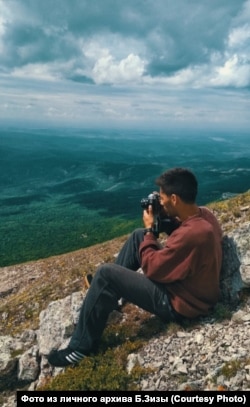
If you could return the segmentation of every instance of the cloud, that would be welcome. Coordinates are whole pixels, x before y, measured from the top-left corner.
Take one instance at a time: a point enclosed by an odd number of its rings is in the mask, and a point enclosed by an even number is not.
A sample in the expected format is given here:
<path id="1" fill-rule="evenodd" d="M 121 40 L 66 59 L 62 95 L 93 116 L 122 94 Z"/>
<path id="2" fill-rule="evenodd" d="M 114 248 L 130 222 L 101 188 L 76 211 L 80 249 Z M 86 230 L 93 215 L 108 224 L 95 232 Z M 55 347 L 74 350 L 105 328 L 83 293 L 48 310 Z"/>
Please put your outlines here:
<path id="1" fill-rule="evenodd" d="M 112 57 L 107 50 L 102 57 L 98 59 L 93 68 L 93 77 L 96 83 L 118 83 L 131 82 L 136 81 L 142 77 L 144 70 L 144 64 L 140 57 L 133 54 L 129 54 L 126 58 L 119 61 L 115 61 L 113 55 Z"/>
<path id="2" fill-rule="evenodd" d="M 88 99 L 102 95 L 107 98 L 106 87 L 118 97 L 122 88 L 124 100 L 134 93 L 141 95 L 145 92 L 149 95 L 160 94 L 163 89 L 168 96 L 174 91 L 180 94 L 202 91 L 207 95 L 207 89 L 250 90 L 250 0 L 154 0 L 90 0 L 42 0 L 0 0 L 0 74 L 2 78 L 3 89 L 9 89 L 14 82 L 33 85 L 30 94 L 38 102 L 30 104 L 27 94 L 25 104 L 32 109 L 38 109 L 42 99 L 36 92 L 39 81 L 44 82 L 40 89 L 54 101 L 54 112 L 62 111 L 62 105 L 56 107 L 57 99 L 50 93 L 56 83 L 58 89 L 71 87 L 70 92 L 72 105 L 66 104 L 71 112 Z M 106 109 L 101 104 L 96 107 L 99 113 L 103 108 L 107 118 L 112 111 L 115 117 L 121 116 L 117 100 Z M 174 117 L 187 117 L 182 108 L 173 113 Z M 137 112 L 129 109 L 126 117 L 135 117 Z M 165 113 L 165 108 L 157 109 L 157 113 L 161 118 Z M 11 101 L 2 100 L 10 111 Z M 41 104 L 41 111 L 45 114 L 45 110 Z M 96 88 L 92 94 L 91 87 Z M 123 108 L 122 97 L 120 103 Z"/>
<path id="3" fill-rule="evenodd" d="M 248 87 L 250 83 L 250 70 L 249 61 L 244 59 L 244 57 L 240 57 L 236 54 L 232 55 L 226 61 L 223 66 L 217 68 L 214 76 L 211 81 L 212 84 L 216 86 L 233 87 Z"/>
<path id="4" fill-rule="evenodd" d="M 124 68 L 131 70 L 134 66 L 137 72 L 132 78 L 135 82 L 145 76 L 162 78 L 173 75 L 180 71 L 210 63 L 215 52 L 220 53 L 223 66 L 225 62 L 225 55 L 236 45 L 241 50 L 244 44 L 249 43 L 249 20 L 242 26 L 244 19 L 243 7 L 248 12 L 250 3 L 240 0 L 222 1 L 208 0 L 202 2 L 195 0 L 164 1 L 166 0 L 130 1 L 125 2 L 114 0 L 73 1 L 59 0 L 38 2 L 29 0 L 1 2 L 3 9 L 0 28 L 2 49 L 1 67 L 4 71 L 33 65 L 35 71 L 41 71 L 34 67 L 45 63 L 54 74 L 53 63 L 58 62 L 73 62 L 68 66 L 76 72 L 61 72 L 66 77 L 78 76 L 77 70 L 81 70 L 81 75 L 100 83 L 109 83 L 126 82 L 133 72 L 125 75 Z M 95 53 L 92 45 L 96 46 Z"/>

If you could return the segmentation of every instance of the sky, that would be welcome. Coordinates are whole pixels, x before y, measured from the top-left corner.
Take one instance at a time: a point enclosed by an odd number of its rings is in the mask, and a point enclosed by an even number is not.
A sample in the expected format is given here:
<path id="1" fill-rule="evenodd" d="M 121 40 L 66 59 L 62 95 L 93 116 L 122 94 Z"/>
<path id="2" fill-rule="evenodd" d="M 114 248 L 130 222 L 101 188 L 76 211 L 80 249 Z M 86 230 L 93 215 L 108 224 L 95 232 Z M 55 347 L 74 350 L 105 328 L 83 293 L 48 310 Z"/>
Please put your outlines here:
<path id="1" fill-rule="evenodd" d="M 55 126 L 117 127 L 126 128 L 180 128 L 184 129 L 203 128 L 223 130 L 229 129 L 250 131 L 250 0 L 41 0 L 0 0 L 0 123 L 30 124 L 44 127 Z"/>

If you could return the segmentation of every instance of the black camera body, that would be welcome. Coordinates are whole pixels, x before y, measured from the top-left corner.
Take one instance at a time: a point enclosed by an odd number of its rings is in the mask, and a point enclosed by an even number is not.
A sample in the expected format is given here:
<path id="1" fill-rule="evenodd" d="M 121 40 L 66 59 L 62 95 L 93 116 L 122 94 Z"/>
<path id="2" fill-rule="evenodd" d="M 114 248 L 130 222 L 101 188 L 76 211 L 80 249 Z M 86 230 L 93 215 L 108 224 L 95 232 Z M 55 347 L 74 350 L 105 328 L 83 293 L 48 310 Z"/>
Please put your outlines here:
<path id="1" fill-rule="evenodd" d="M 159 237 L 159 234 L 163 232 L 169 235 L 176 229 L 180 226 L 180 222 L 175 218 L 166 215 L 162 206 L 160 203 L 160 196 L 158 192 L 153 192 L 149 194 L 147 198 L 142 198 L 141 201 L 141 206 L 143 209 L 147 209 L 151 204 L 153 212 L 155 219 L 156 219 L 153 228 L 153 232 L 156 237 Z"/>
<path id="2" fill-rule="evenodd" d="M 142 198 L 141 203 L 141 207 L 144 209 L 149 209 L 147 208 L 151 205 L 153 210 L 153 214 L 156 215 L 158 215 L 161 207 L 160 202 L 160 196 L 158 192 L 153 192 L 149 194 L 147 198 Z"/>

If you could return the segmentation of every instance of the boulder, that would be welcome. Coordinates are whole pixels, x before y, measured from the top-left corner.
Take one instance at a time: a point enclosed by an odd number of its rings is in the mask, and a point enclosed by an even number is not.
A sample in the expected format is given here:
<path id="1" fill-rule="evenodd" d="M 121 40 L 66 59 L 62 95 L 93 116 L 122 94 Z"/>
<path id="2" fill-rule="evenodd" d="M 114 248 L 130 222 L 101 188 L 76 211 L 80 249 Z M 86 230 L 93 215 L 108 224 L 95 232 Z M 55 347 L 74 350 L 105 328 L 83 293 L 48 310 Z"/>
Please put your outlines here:
<path id="1" fill-rule="evenodd" d="M 236 247 L 238 256 L 240 263 L 240 272 L 242 279 L 244 287 L 250 287 L 250 222 L 245 222 L 235 229 L 228 235 L 233 241 Z"/>
<path id="2" fill-rule="evenodd" d="M 231 306 L 237 305 L 240 299 L 240 293 L 243 287 L 243 283 L 240 271 L 240 266 L 241 264 L 238 256 L 237 247 L 234 240 L 230 236 L 224 235 L 222 242 L 222 248 L 223 252 L 222 265 L 220 277 L 220 302 L 228 304 Z"/>

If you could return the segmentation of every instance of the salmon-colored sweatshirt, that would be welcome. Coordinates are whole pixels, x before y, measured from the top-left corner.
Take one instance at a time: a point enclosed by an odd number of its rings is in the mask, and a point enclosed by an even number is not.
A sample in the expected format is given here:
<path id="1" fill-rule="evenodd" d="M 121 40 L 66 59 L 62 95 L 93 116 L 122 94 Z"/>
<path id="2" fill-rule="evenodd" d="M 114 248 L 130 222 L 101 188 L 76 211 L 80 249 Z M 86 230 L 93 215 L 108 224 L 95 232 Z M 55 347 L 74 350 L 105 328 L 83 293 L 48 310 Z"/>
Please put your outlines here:
<path id="1" fill-rule="evenodd" d="M 219 277 L 221 268 L 222 256 L 222 232 L 219 223 L 211 211 L 205 207 L 199 207 L 199 214 L 188 218 L 168 237 L 164 248 L 160 248 L 156 238 L 153 234 L 147 234 L 140 246 L 141 266 L 144 273 L 148 278 L 157 282 L 165 284 L 173 307 L 177 312 L 186 317 L 193 318 L 202 315 L 206 315 L 216 303 L 219 297 Z"/>

